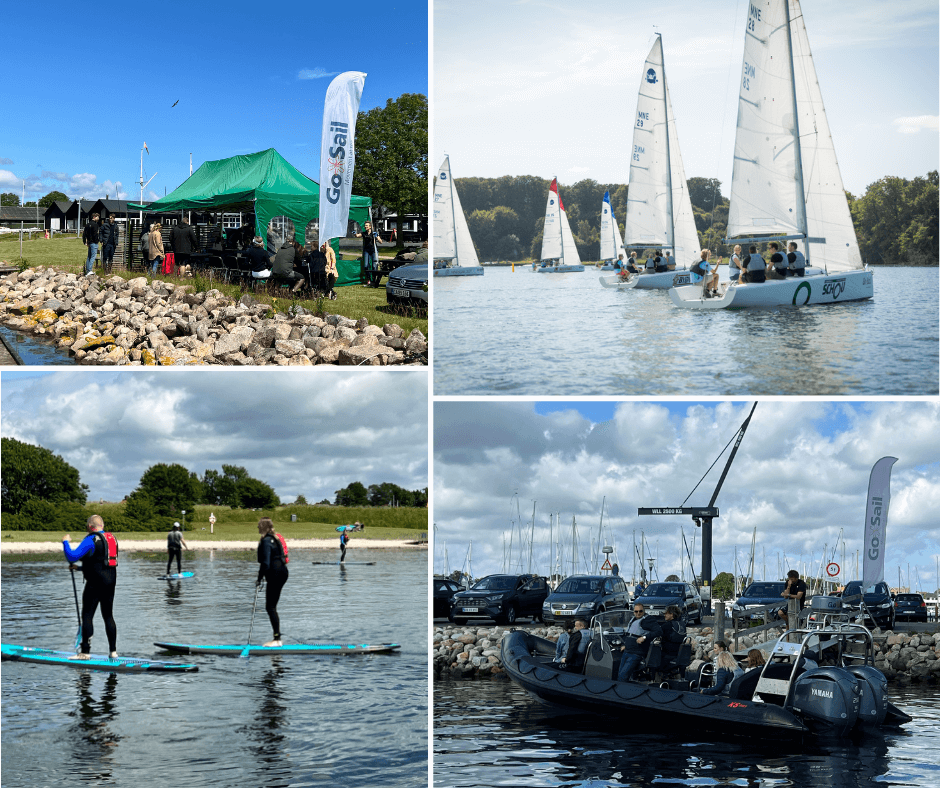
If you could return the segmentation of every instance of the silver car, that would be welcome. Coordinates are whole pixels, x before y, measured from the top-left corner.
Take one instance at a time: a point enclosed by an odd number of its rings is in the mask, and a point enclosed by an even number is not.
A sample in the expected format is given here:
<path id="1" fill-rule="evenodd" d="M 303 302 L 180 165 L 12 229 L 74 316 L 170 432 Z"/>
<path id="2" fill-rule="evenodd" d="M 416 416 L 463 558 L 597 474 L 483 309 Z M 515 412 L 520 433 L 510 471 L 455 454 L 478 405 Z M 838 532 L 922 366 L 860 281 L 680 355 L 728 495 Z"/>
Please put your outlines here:
<path id="1" fill-rule="evenodd" d="M 427 308 L 428 301 L 428 263 L 401 266 L 389 273 L 386 288 L 387 303 L 397 305 L 409 305 Z"/>

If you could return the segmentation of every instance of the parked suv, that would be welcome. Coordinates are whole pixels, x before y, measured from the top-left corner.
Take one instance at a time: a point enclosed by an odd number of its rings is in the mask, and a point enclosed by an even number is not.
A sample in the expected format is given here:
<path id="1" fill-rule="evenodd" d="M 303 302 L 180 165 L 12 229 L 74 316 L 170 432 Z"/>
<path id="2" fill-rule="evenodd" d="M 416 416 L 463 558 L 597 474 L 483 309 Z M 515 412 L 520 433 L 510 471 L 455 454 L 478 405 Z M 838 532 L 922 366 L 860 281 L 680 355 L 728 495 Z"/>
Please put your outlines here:
<path id="1" fill-rule="evenodd" d="M 634 603 L 642 603 L 648 614 L 662 616 L 669 605 L 678 605 L 680 612 L 680 621 L 684 624 L 695 622 L 701 625 L 703 612 L 701 597 L 689 583 L 677 582 L 665 582 L 650 584 L 640 596 L 635 598 Z"/>
<path id="2" fill-rule="evenodd" d="M 433 582 L 433 618 L 448 618 L 450 614 L 453 598 L 456 593 L 462 590 L 462 586 L 452 579 L 441 577 L 434 577 Z"/>
<path id="3" fill-rule="evenodd" d="M 858 613 L 862 598 L 866 609 L 866 620 L 871 620 L 877 626 L 883 629 L 893 629 L 895 622 L 895 607 L 886 582 L 879 582 L 866 588 L 862 595 L 862 581 L 851 581 L 846 586 L 843 592 L 843 608 L 850 616 Z"/>
<path id="4" fill-rule="evenodd" d="M 895 612 L 897 620 L 918 621 L 927 622 L 928 618 L 928 613 L 925 601 L 922 595 L 914 593 L 901 593 L 896 595 L 895 600 Z"/>
<path id="5" fill-rule="evenodd" d="M 631 592 L 622 577 L 606 575 L 573 575 L 563 580 L 543 603 L 541 615 L 543 622 L 552 623 L 575 617 L 584 617 L 589 619 L 596 613 L 625 608 L 631 604 Z"/>
<path id="6" fill-rule="evenodd" d="M 514 575 L 491 575 L 483 578 L 468 590 L 455 594 L 449 620 L 458 625 L 466 623 L 468 618 L 490 618 L 499 624 L 514 624 L 519 617 L 530 617 L 534 620 L 539 620 L 542 612 L 542 606 L 549 592 L 548 586 L 545 578 L 528 574 Z"/>
<path id="7" fill-rule="evenodd" d="M 786 587 L 785 581 L 761 581 L 749 584 L 742 595 L 733 605 L 733 610 L 740 613 L 745 613 L 749 609 L 774 604 L 784 608 L 786 601 L 781 595 Z M 763 619 L 763 613 L 750 615 L 745 615 L 745 619 Z M 771 611 L 770 619 L 773 620 L 775 614 Z"/>

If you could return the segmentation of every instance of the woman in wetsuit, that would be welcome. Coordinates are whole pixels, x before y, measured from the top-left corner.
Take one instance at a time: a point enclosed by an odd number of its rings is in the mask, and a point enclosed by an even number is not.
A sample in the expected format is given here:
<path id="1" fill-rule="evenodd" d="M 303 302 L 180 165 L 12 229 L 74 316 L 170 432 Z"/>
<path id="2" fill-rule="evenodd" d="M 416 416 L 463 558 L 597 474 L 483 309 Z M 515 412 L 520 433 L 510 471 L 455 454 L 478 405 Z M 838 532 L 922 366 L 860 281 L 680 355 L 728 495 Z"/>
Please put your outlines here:
<path id="1" fill-rule="evenodd" d="M 287 552 L 283 537 L 275 533 L 272 519 L 264 517 L 258 522 L 258 531 L 261 536 L 258 548 L 259 573 L 257 580 L 259 586 L 263 579 L 267 582 L 266 595 L 266 608 L 273 630 L 273 640 L 262 645 L 266 647 L 282 647 L 279 617 L 277 611 L 277 605 L 282 590 L 288 579 L 289 574 L 287 566 L 288 560 Z"/>

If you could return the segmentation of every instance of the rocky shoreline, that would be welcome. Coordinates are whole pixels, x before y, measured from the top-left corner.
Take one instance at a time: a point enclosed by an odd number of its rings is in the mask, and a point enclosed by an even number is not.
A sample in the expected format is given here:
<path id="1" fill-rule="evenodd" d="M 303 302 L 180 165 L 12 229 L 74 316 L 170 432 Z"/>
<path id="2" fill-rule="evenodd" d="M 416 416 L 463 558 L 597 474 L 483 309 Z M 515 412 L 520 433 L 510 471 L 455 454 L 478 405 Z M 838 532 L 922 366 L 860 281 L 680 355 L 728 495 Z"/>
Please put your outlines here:
<path id="1" fill-rule="evenodd" d="M 504 673 L 500 659 L 500 642 L 512 628 L 503 626 L 481 627 L 434 626 L 431 653 L 434 679 L 468 679 L 497 677 Z M 903 686 L 912 683 L 934 683 L 940 680 L 940 631 L 933 633 L 908 633 L 874 630 L 875 667 L 882 671 L 888 680 Z M 699 661 L 709 658 L 716 637 L 712 627 L 689 628 L 688 633 L 694 640 L 694 659 Z M 778 634 L 759 633 L 754 637 L 738 638 L 739 649 L 748 649 L 768 640 L 775 640 Z M 541 626 L 530 630 L 531 634 L 555 641 L 563 630 L 557 626 Z M 732 633 L 727 629 L 724 638 L 731 645 Z M 694 660 L 690 668 L 694 669 L 697 664 Z"/>
<path id="2" fill-rule="evenodd" d="M 428 344 L 425 336 L 416 328 L 407 336 L 398 324 L 370 325 L 366 319 L 353 320 L 337 314 L 316 315 L 295 304 L 284 314 L 246 294 L 236 301 L 216 289 L 194 293 L 194 287 L 140 277 L 128 280 L 115 275 L 102 280 L 97 274 L 83 276 L 49 267 L 37 267 L 0 278 L 0 323 L 12 329 L 30 333 L 66 349 L 78 364 L 111 366 L 250 365 L 308 366 L 320 364 L 343 365 L 428 365 Z"/>

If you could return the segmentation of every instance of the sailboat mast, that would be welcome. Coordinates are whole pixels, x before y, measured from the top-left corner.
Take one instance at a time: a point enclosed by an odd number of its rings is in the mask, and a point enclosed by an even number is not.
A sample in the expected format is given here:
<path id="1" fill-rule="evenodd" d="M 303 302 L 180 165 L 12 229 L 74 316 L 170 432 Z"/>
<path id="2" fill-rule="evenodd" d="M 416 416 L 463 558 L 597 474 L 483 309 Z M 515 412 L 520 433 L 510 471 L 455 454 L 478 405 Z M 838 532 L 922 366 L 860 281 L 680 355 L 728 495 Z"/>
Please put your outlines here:
<path id="1" fill-rule="evenodd" d="M 558 221 L 561 249 L 561 265 L 563 266 L 565 262 L 564 238 L 562 225 L 563 205 L 560 195 L 560 188 L 558 187 L 557 176 L 555 177 L 558 200 L 559 216 L 559 221 Z"/>
<path id="2" fill-rule="evenodd" d="M 791 90 L 794 131 L 795 159 L 795 175 L 797 190 L 796 209 L 798 227 L 808 239 L 808 229 L 807 225 L 804 182 L 802 166 L 802 158 L 796 85 L 792 42 L 790 8 L 790 0 L 783 0 L 786 14 L 786 24 L 791 82 Z M 808 242 L 804 244 L 806 248 L 805 257 L 809 262 L 809 246 Z"/>
<path id="3" fill-rule="evenodd" d="M 662 56 L 663 101 L 664 105 L 664 115 L 666 119 L 666 150 L 667 168 L 666 172 L 667 182 L 667 207 L 668 219 L 666 245 L 672 249 L 675 257 L 675 225 L 673 209 L 672 168 L 669 138 L 669 111 L 668 90 L 661 34 L 657 34 L 659 38 Z"/>
<path id="4" fill-rule="evenodd" d="M 456 214 L 456 206 L 454 198 L 453 183 L 453 178 L 449 163 L 449 155 L 445 154 L 445 158 L 447 161 L 447 168 L 450 194 L 451 218 L 452 229 L 454 236 L 454 256 L 457 260 L 459 265 L 459 251 L 457 247 Z"/>

